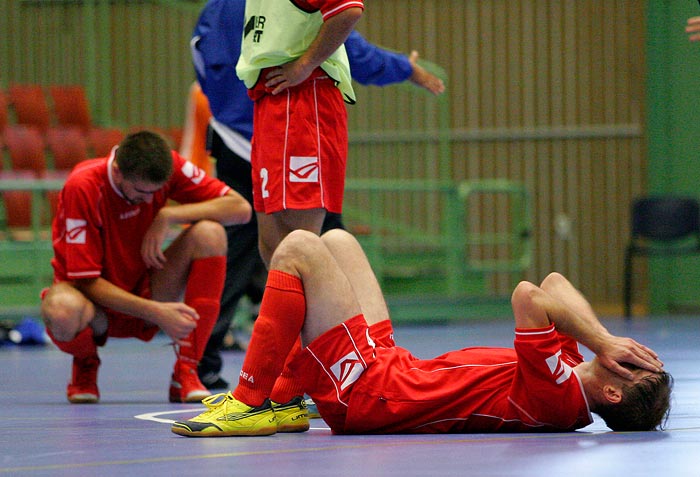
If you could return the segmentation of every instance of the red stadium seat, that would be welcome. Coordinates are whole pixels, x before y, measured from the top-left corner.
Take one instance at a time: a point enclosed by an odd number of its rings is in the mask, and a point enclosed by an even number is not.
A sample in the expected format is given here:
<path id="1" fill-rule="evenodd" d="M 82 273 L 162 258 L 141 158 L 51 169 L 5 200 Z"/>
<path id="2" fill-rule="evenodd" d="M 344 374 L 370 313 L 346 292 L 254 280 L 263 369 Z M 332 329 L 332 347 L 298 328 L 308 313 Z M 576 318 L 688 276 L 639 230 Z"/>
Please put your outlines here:
<path id="1" fill-rule="evenodd" d="M 53 158 L 54 169 L 61 170 L 70 170 L 78 163 L 89 157 L 86 139 L 82 132 L 82 130 L 76 127 L 62 127 L 58 128 L 52 128 L 48 130 L 46 138 L 48 144 L 48 148 Z"/>
<path id="2" fill-rule="evenodd" d="M 48 217 L 46 217 L 45 223 L 50 225 L 54 217 L 55 217 L 58 206 L 58 199 L 60 192 L 59 190 L 48 190 L 46 193 L 46 197 L 48 201 L 49 210 Z M 67 178 L 70 171 L 64 170 L 48 170 L 42 178 L 50 180 L 60 180 L 64 182 Z"/>
<path id="3" fill-rule="evenodd" d="M 36 177 L 41 176 L 47 168 L 45 146 L 45 142 L 39 131 L 31 127 L 13 125 L 7 127 L 4 133 L 4 141 L 9 153 L 11 166 L 14 171 L 25 170 L 33 171 Z"/>
<path id="4" fill-rule="evenodd" d="M 8 101 L 4 91 L 0 90 L 0 135 L 2 135 L 8 124 Z M 0 146 L 2 144 L 0 140 Z"/>
<path id="5" fill-rule="evenodd" d="M 6 226 L 10 229 L 27 229 L 31 227 L 32 207 L 32 193 L 29 191 L 2 191 L 2 200 L 5 211 Z M 26 179 L 35 179 L 33 171 L 24 171 L 6 171 L 0 172 L 0 178 L 17 180 Z"/>
<path id="6" fill-rule="evenodd" d="M 39 130 L 42 134 L 47 131 L 51 123 L 49 110 L 43 88 L 39 85 L 29 84 L 16 84 L 8 87 L 8 95 L 10 104 L 15 112 L 16 120 L 17 124 L 32 126 Z"/>
<path id="7" fill-rule="evenodd" d="M 116 128 L 94 128 L 89 131 L 88 135 L 89 145 L 93 153 L 94 157 L 105 157 L 109 155 L 113 147 L 119 144 L 126 134 L 121 130 Z"/>
<path id="8" fill-rule="evenodd" d="M 83 86 L 79 85 L 51 85 L 49 90 L 53 103 L 53 108 L 58 125 L 65 127 L 77 127 L 86 135 L 92 127 L 92 121 L 87 97 Z"/>

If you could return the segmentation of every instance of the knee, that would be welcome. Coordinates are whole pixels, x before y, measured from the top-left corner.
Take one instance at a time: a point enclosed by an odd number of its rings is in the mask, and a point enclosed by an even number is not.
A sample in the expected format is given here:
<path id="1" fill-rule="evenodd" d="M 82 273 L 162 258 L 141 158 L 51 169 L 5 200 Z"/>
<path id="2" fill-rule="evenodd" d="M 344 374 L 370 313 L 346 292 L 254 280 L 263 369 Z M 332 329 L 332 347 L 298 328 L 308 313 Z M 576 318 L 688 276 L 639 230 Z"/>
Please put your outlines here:
<path id="1" fill-rule="evenodd" d="M 270 269 L 286 270 L 290 268 L 291 264 L 303 261 L 310 254 L 314 254 L 317 247 L 322 246 L 322 242 L 320 237 L 314 233 L 304 230 L 299 229 L 291 232 L 282 240 L 275 250 L 270 261 Z"/>
<path id="2" fill-rule="evenodd" d="M 543 290 L 552 290 L 557 288 L 563 284 L 569 283 L 568 281 L 564 276 L 557 272 L 553 272 L 548 274 L 542 282 L 540 286 Z"/>
<path id="3" fill-rule="evenodd" d="M 536 298 L 542 291 L 541 289 L 532 283 L 527 281 L 521 281 L 515 288 L 511 297 L 511 302 L 514 309 L 519 308 L 531 308 Z"/>
<path id="4" fill-rule="evenodd" d="M 337 228 L 331 229 L 323 233 L 322 238 L 323 242 L 331 242 L 352 241 L 356 241 L 355 237 L 344 229 Z"/>
<path id="5" fill-rule="evenodd" d="M 91 302 L 70 285 L 63 283 L 53 285 L 41 303 L 41 316 L 45 325 L 51 332 L 57 341 L 71 341 L 90 321 L 94 308 Z"/>
<path id="6" fill-rule="evenodd" d="M 207 256 L 213 256 L 226 255 L 227 251 L 227 237 L 225 229 L 220 223 L 209 220 L 204 220 L 198 222 L 192 226 L 191 234 L 195 241 L 199 254 Z"/>

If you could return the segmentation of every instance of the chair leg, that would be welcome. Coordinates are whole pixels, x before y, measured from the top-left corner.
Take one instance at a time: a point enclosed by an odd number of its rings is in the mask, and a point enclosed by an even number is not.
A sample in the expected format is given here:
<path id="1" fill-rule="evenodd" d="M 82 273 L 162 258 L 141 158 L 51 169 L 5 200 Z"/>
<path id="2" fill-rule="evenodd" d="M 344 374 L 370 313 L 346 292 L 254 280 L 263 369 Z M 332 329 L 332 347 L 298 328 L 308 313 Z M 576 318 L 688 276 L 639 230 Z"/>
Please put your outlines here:
<path id="1" fill-rule="evenodd" d="M 631 303 L 632 293 L 632 260 L 633 252 L 628 248 L 625 253 L 624 266 L 623 303 L 624 301 L 624 316 L 626 321 L 630 321 L 632 317 Z"/>

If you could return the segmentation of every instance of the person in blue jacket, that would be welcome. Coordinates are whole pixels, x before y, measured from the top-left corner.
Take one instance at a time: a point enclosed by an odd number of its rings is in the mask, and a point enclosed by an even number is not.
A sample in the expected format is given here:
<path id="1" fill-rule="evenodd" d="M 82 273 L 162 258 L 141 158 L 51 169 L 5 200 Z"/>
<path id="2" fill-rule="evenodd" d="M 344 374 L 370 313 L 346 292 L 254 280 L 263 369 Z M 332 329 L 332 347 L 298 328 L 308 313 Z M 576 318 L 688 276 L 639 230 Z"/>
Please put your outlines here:
<path id="1" fill-rule="evenodd" d="M 210 0 L 201 12 L 190 43 L 197 80 L 209 102 L 212 117 L 210 121 L 210 155 L 216 159 L 216 176 L 252 203 L 253 196 L 250 159 L 251 141 L 253 130 L 253 103 L 244 84 L 236 75 L 235 67 L 240 53 L 244 16 L 245 0 Z M 220 315 L 199 365 L 199 378 L 210 389 L 225 389 L 229 384 L 219 376 L 223 365 L 220 353 L 240 299 L 246 294 L 253 303 L 259 303 L 265 284 L 267 272 L 258 250 L 258 235 L 257 222 L 254 218 L 246 224 L 227 227 L 228 243 L 227 274 L 221 301 Z M 353 79 L 361 84 L 381 86 L 408 81 L 436 95 L 443 93 L 446 87 L 442 80 L 417 64 L 419 54 L 414 50 L 408 56 L 381 48 L 370 43 L 354 30 L 345 43 Z M 335 228 L 344 228 L 340 214 L 328 214 L 323 226 L 323 231 Z"/>

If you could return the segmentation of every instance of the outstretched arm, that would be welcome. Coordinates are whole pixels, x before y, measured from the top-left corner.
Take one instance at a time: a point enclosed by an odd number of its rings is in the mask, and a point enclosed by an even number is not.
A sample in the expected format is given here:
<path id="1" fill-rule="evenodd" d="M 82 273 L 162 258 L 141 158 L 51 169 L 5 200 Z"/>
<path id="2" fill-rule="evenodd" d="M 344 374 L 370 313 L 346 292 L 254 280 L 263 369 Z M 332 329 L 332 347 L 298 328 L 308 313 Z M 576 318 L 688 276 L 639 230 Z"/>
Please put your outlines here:
<path id="1" fill-rule="evenodd" d="M 409 60 L 413 68 L 413 72 L 410 78 L 410 81 L 418 86 L 423 88 L 436 95 L 445 92 L 445 87 L 444 82 L 438 77 L 434 75 L 418 64 L 419 53 L 414 49 L 409 56 Z"/>
<path id="2" fill-rule="evenodd" d="M 369 42 L 358 32 L 354 30 L 350 34 L 345 44 L 353 79 L 361 84 L 381 86 L 409 81 L 416 85 L 425 89 L 434 94 L 440 94 L 445 91 L 444 81 L 418 64 L 418 52 L 414 50 L 409 56 L 380 47 Z"/>
<path id="3" fill-rule="evenodd" d="M 571 337 L 594 352 L 602 364 L 613 372 L 627 379 L 633 379 L 633 374 L 622 365 L 626 363 L 655 372 L 660 372 L 663 365 L 654 351 L 630 338 L 614 336 L 602 325 L 586 300 L 561 274 L 553 273 L 548 276 L 540 287 L 527 282 L 521 282 L 515 289 L 512 299 L 517 328 L 538 328 L 554 324 L 558 331 Z"/>

